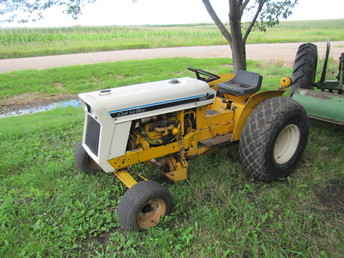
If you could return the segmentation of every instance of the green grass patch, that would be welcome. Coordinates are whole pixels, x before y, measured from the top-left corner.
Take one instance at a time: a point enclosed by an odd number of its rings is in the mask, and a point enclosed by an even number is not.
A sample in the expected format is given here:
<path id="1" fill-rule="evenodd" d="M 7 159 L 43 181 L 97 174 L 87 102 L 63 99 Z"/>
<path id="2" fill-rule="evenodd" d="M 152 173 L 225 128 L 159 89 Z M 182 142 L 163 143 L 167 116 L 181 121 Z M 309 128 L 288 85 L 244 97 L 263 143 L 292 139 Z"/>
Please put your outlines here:
<path id="1" fill-rule="evenodd" d="M 227 73 L 232 70 L 231 62 L 230 58 L 210 59 L 174 58 L 172 59 L 158 59 L 97 64 L 66 67 L 43 70 L 29 70 L 13 72 L 0 75 L 0 104 L 12 97 L 17 97 L 24 94 L 33 94 L 40 95 L 45 98 L 68 95 L 74 95 L 78 93 L 126 85 L 143 82 L 155 81 L 172 78 L 188 76 L 194 76 L 192 72 L 187 71 L 187 67 L 191 66 L 201 68 L 216 73 Z M 279 86 L 280 75 L 289 76 L 291 69 L 281 66 L 276 66 L 249 61 L 249 70 L 261 73 L 264 77 L 264 87 L 269 88 L 275 88 Z"/>
<path id="2" fill-rule="evenodd" d="M 343 214 L 333 208 L 329 208 L 318 199 L 318 192 L 330 181 L 334 179 L 344 183 L 343 141 L 344 137 L 343 131 L 338 128 L 318 123 L 313 123 L 308 147 L 300 164 L 294 174 L 284 181 L 267 184 L 250 182 L 245 176 L 238 161 L 238 145 L 230 145 L 192 160 L 189 167 L 190 179 L 180 184 L 166 185 L 175 197 L 176 210 L 157 227 L 145 232 L 128 234 L 120 231 L 115 211 L 120 196 L 124 194 L 125 188 L 111 176 L 103 173 L 93 176 L 82 174 L 74 168 L 73 145 L 81 139 L 84 112 L 78 108 L 67 108 L 21 117 L 0 119 L 0 257 L 7 257 L 162 257 L 317 257 L 342 257 L 344 242 Z M 135 171 L 143 170 L 151 174 L 159 172 L 149 165 L 135 166 Z"/>
<path id="3" fill-rule="evenodd" d="M 237 143 L 193 159 L 189 167 L 190 178 L 183 183 L 166 185 L 174 196 L 176 207 L 172 215 L 165 218 L 160 226 L 144 232 L 128 234 L 120 231 L 115 209 L 126 188 L 111 176 L 103 173 L 92 176 L 82 174 L 74 168 L 73 152 L 75 144 L 81 140 L 83 121 L 83 112 L 81 108 L 65 108 L 31 115 L 0 119 L 0 257 L 226 257 L 342 257 L 344 244 L 343 207 L 333 206 L 333 200 L 339 202 L 344 196 L 336 196 L 325 186 L 336 181 L 339 186 L 344 184 L 344 133 L 342 128 L 313 122 L 308 146 L 301 162 L 293 175 L 285 180 L 268 184 L 250 182 L 245 176 L 240 166 Z M 149 60 L 70 67 L 38 71 L 25 71 L 5 74 L 1 76 L 0 92 L 2 98 L 27 93 L 61 94 L 60 89 L 52 86 L 57 82 L 70 94 L 113 86 L 192 75 L 184 70 L 188 66 L 194 66 L 220 73 L 230 71 L 229 59 L 199 59 L 181 58 L 174 59 Z M 249 62 L 249 69 L 264 74 L 264 89 L 277 87 L 279 78 L 290 73 L 290 68 Z M 146 175 L 153 175 L 159 172 L 150 165 L 136 165 L 133 171 L 142 171 Z"/>
<path id="4" fill-rule="evenodd" d="M 147 26 L 125 26 L 81 27 L 57 28 L 36 28 L 14 29 L 0 29 L 0 58 L 10 58 L 30 56 L 52 55 L 57 54 L 86 52 L 108 50 L 131 49 L 182 46 L 211 45 L 227 44 L 218 30 L 215 25 L 200 24 L 196 25 Z M 329 39 L 334 41 L 343 40 L 344 36 L 343 30 L 341 29 L 344 25 L 344 19 L 338 20 L 298 21 L 283 22 L 279 25 L 270 29 L 266 32 L 253 31 L 249 39 L 249 43 L 264 43 L 321 41 Z"/>

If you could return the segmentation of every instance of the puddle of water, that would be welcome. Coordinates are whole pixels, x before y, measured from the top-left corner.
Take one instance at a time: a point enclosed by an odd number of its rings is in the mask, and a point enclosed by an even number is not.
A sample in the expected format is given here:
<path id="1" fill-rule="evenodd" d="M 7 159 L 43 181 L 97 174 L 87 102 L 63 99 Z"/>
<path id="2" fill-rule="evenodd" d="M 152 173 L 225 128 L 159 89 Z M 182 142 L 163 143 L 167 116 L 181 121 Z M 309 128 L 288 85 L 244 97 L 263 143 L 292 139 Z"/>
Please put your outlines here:
<path id="1" fill-rule="evenodd" d="M 58 108 L 69 107 L 77 107 L 81 105 L 80 101 L 76 99 L 74 99 L 72 100 L 62 101 L 46 105 L 39 106 L 35 107 L 26 108 L 8 112 L 3 114 L 0 114 L 0 118 L 5 118 L 9 117 L 18 116 L 29 114 L 46 111 Z"/>

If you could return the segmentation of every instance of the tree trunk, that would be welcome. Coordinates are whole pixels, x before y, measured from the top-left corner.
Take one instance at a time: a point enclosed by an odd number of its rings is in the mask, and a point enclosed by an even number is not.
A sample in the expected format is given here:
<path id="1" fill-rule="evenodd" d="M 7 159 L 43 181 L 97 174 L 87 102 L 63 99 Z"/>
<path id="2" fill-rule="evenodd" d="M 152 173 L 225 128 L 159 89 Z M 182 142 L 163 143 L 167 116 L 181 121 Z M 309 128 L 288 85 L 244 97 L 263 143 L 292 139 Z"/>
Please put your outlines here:
<path id="1" fill-rule="evenodd" d="M 236 71 L 241 70 L 245 70 L 247 69 L 246 58 L 246 44 L 243 42 L 242 37 L 240 38 L 236 36 L 235 37 L 232 30 L 233 39 L 232 37 L 232 42 L 231 46 L 232 54 L 234 69 Z"/>
<path id="2" fill-rule="evenodd" d="M 245 70 L 247 69 L 246 62 L 246 43 L 243 39 L 243 36 L 241 30 L 241 5 L 239 5 L 239 1 L 235 1 L 231 0 L 233 1 L 229 1 L 230 5 L 229 19 L 230 23 L 230 28 L 232 39 L 231 46 L 232 54 L 234 69 L 236 71 L 241 70 Z"/>

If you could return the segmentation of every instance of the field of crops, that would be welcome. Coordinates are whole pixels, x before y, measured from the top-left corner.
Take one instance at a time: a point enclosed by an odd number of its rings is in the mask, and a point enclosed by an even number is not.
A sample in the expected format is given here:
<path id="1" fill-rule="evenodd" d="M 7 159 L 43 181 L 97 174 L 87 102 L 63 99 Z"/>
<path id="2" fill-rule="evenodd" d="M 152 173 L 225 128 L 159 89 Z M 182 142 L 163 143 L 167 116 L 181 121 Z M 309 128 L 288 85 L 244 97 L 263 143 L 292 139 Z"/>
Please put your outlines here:
<path id="1" fill-rule="evenodd" d="M 133 26 L 79 27 L 62 28 L 22 29 L 0 29 L 0 58 L 9 58 L 29 56 L 50 55 L 68 53 L 84 52 L 106 50 L 148 48 L 178 46 L 213 45 L 226 44 L 222 36 L 214 25 L 199 24 L 198 25 L 143 26 L 137 27 Z M 263 43 L 290 42 L 307 41 L 340 40 L 344 40 L 344 20 L 323 20 L 321 21 L 300 21 L 284 22 L 266 32 L 253 31 L 249 39 L 249 43 Z"/>
<path id="2" fill-rule="evenodd" d="M 344 197 L 344 131 L 340 128 L 313 121 L 308 145 L 301 161 L 294 173 L 287 179 L 271 183 L 252 182 L 246 176 L 240 165 L 237 144 L 231 144 L 191 160 L 189 169 L 190 175 L 189 180 L 178 184 L 164 184 L 172 192 L 176 205 L 173 214 L 164 218 L 159 226 L 140 233 L 125 233 L 120 230 L 116 214 L 116 206 L 125 189 L 113 176 L 102 173 L 94 175 L 86 175 L 75 169 L 73 152 L 75 144 L 81 140 L 83 121 L 83 112 L 81 108 L 63 108 L 57 110 L 19 117 L 0 119 L 0 257 L 247 257 L 322 257 L 341 258 L 344 251 L 343 201 Z M 185 68 L 191 66 L 203 68 L 216 73 L 228 72 L 231 67 L 228 59 L 202 59 L 178 58 L 122 62 L 59 68 L 37 71 L 21 71 L 2 75 L 0 82 L 0 108 L 9 99 L 23 96 L 28 98 L 30 94 L 46 98 L 110 87 L 191 75 Z M 291 68 L 249 61 L 249 70 L 261 73 L 265 76 L 264 89 L 277 88 L 280 76 L 290 75 Z M 147 177 L 160 173 L 157 169 L 148 164 L 135 166 L 133 171 L 140 171 Z"/>

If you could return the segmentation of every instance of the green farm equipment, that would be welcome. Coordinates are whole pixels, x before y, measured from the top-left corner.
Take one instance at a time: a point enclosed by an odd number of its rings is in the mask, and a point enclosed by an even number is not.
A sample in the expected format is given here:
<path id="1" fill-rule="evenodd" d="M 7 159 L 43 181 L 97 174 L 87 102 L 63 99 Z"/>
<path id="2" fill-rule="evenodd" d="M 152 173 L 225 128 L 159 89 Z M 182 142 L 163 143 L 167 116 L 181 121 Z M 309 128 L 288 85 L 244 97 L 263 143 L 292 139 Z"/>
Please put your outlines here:
<path id="1" fill-rule="evenodd" d="M 327 42 L 326 54 L 320 80 L 316 82 L 316 75 L 318 59 L 318 55 L 317 46 L 311 43 L 306 43 L 299 46 L 294 63 L 292 80 L 293 82 L 291 94 L 294 100 L 295 100 L 304 106 L 309 116 L 309 117 L 320 120 L 340 125 L 344 125 L 344 52 L 340 55 L 338 73 L 335 80 L 326 80 L 327 69 L 330 51 L 330 42 Z"/>

